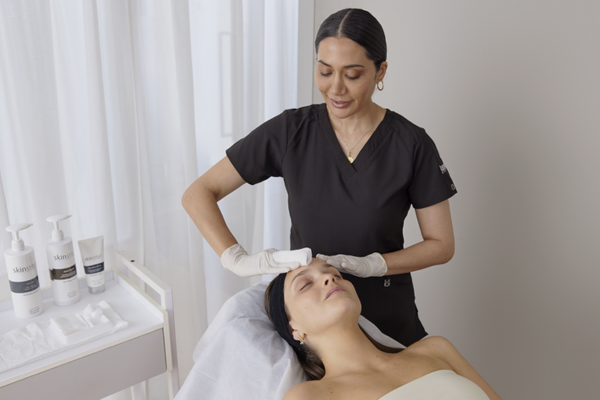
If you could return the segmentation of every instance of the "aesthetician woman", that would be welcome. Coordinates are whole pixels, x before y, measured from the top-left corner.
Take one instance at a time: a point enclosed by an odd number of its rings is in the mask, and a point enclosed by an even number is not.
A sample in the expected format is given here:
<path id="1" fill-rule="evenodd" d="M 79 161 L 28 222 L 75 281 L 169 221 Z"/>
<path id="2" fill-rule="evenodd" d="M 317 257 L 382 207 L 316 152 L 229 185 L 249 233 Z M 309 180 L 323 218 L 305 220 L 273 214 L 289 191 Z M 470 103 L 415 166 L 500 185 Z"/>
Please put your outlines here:
<path id="1" fill-rule="evenodd" d="M 274 176 L 283 177 L 288 194 L 291 223 L 291 249 L 310 248 L 314 254 L 345 273 L 344 277 L 353 283 L 362 303 L 362 314 L 388 335 L 407 346 L 427 335 L 418 317 L 410 272 L 448 262 L 454 254 L 454 237 L 448 199 L 457 192 L 432 140 L 423 130 L 400 115 L 377 105 L 371 99 L 375 89 L 384 90 L 384 78 L 388 67 L 385 35 L 379 22 L 368 12 L 358 9 L 344 9 L 329 16 L 320 27 L 315 42 L 317 58 L 314 80 L 326 103 L 286 111 L 263 124 L 228 149 L 225 157 L 192 184 L 183 195 L 182 203 L 205 239 L 221 258 L 223 266 L 241 276 L 283 272 L 299 267 L 298 263 L 278 263 L 274 261 L 271 248 L 249 256 L 229 230 L 216 203 L 245 183 L 256 184 Z M 411 204 L 415 209 L 423 241 L 404 249 L 403 224 Z"/>

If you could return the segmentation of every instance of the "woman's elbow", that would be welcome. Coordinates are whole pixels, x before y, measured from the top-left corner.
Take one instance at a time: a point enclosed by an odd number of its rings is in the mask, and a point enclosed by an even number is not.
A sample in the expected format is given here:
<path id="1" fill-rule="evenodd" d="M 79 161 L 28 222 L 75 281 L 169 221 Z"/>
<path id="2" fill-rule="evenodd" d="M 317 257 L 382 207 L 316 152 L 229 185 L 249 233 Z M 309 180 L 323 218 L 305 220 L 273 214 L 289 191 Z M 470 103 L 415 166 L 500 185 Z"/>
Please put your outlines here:
<path id="1" fill-rule="evenodd" d="M 453 257 L 455 252 L 454 248 L 453 244 L 452 246 L 445 250 L 442 264 L 448 263 Z"/>
<path id="2" fill-rule="evenodd" d="M 183 207 L 189 215 L 190 210 L 194 208 L 199 202 L 201 198 L 202 191 L 202 187 L 200 186 L 198 181 L 196 181 L 185 190 L 183 194 L 181 199 L 181 203 Z"/>
<path id="3" fill-rule="evenodd" d="M 185 190 L 181 199 L 181 203 L 186 212 L 190 215 L 198 210 L 218 201 L 218 192 L 216 192 L 211 187 L 207 185 L 203 177 L 200 177 Z"/>
<path id="4" fill-rule="evenodd" d="M 192 203 L 193 203 L 193 197 L 189 186 L 184 192 L 181 199 L 181 203 L 184 209 L 187 211 Z"/>
<path id="5" fill-rule="evenodd" d="M 453 257 L 455 252 L 455 246 L 453 237 L 441 237 L 436 239 L 432 239 L 436 242 L 436 247 L 434 251 L 434 256 L 433 265 L 440 265 L 448 263 Z"/>
<path id="6" fill-rule="evenodd" d="M 455 253 L 455 245 L 454 240 L 446 241 L 443 245 L 443 250 L 441 256 L 441 263 L 439 264 L 445 264 L 449 262 L 453 257 Z"/>

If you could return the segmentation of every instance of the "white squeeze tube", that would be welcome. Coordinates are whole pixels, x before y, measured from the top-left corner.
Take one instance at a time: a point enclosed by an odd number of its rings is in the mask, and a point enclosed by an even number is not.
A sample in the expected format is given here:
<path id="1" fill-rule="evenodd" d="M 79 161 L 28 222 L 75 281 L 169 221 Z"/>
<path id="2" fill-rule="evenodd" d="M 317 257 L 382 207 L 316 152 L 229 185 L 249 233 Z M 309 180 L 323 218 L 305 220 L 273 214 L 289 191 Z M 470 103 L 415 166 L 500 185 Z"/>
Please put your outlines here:
<path id="1" fill-rule="evenodd" d="M 99 236 L 97 237 L 78 241 L 78 243 L 82 259 L 89 291 L 92 294 L 98 294 L 104 292 L 105 288 L 104 265 L 104 251 L 103 236 Z"/>

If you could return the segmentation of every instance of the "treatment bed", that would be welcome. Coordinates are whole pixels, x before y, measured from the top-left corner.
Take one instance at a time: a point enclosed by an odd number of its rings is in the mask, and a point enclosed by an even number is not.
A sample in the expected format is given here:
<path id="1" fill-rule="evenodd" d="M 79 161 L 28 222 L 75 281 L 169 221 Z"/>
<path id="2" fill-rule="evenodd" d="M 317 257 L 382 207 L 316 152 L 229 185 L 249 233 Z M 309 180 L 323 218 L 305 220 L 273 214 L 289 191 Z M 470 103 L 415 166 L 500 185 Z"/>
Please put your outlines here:
<path id="1" fill-rule="evenodd" d="M 307 379 L 291 347 L 279 336 L 264 310 L 263 298 L 268 282 L 260 282 L 249 288 L 240 292 L 227 300 L 198 343 L 193 354 L 194 365 L 175 400 L 209 399 L 213 400 L 228 399 L 263 400 L 281 399 L 291 387 Z M 394 340 L 380 332 L 374 325 L 361 316 L 358 321 L 361 327 L 375 339 L 382 343 L 391 347 L 405 347 Z"/>

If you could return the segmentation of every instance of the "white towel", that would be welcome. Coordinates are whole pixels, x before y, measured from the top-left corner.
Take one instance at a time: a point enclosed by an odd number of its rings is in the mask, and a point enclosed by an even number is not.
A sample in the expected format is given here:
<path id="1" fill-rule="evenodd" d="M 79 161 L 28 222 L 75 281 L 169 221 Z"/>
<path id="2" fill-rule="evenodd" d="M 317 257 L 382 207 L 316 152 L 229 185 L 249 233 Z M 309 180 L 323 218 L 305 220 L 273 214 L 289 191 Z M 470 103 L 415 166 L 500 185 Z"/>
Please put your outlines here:
<path id="1" fill-rule="evenodd" d="M 310 264 L 312 260 L 312 252 L 310 248 L 306 247 L 298 250 L 282 251 L 278 251 L 273 253 L 273 257 L 276 262 L 284 263 L 285 262 L 300 262 L 301 266 L 305 266 Z"/>
<path id="2" fill-rule="evenodd" d="M 114 332 L 128 325 L 110 306 L 106 301 L 102 301 L 95 306 L 89 305 L 83 310 L 43 321 L 31 323 L 24 327 L 12 330 L 0 337 L 0 372 L 17 367 L 24 364 L 35 361 L 62 351 L 91 341 Z"/>

